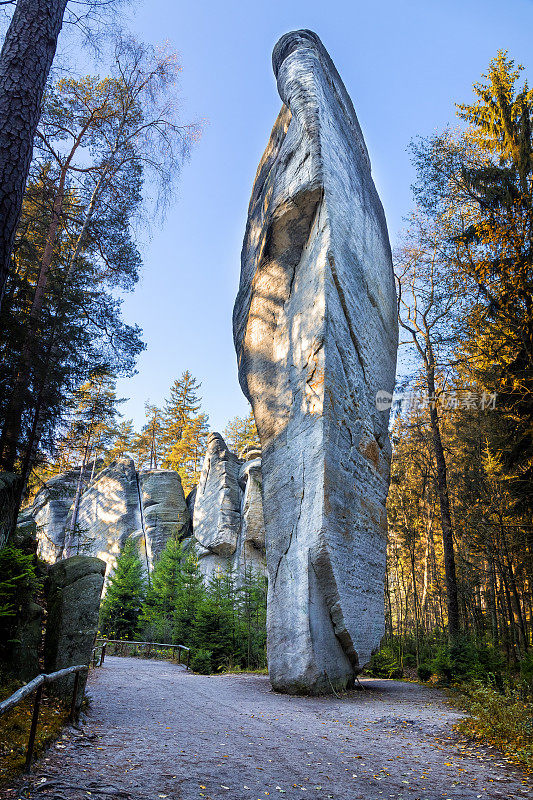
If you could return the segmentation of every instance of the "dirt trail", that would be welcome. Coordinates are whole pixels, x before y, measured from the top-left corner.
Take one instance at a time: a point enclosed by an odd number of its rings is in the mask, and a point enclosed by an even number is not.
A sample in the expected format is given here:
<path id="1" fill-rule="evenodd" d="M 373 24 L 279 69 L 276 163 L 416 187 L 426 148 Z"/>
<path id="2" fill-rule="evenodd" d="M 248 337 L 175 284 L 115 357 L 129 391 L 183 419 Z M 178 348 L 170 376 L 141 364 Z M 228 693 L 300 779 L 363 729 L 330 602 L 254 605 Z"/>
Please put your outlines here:
<path id="1" fill-rule="evenodd" d="M 481 748 L 462 748 L 451 727 L 461 715 L 447 704 L 441 694 L 415 684 L 370 679 L 363 681 L 364 690 L 351 692 L 341 697 L 300 698 L 272 693 L 266 676 L 198 676 L 167 662 L 109 657 L 103 667 L 91 673 L 89 687 L 91 703 L 82 734 L 70 730 L 37 764 L 26 788 L 14 787 L 1 797 L 52 800 L 116 800 L 199 800 L 273 800 L 305 800 L 329 798 L 336 800 L 466 800 L 531 797 L 531 785 L 526 785 L 521 775 Z"/>

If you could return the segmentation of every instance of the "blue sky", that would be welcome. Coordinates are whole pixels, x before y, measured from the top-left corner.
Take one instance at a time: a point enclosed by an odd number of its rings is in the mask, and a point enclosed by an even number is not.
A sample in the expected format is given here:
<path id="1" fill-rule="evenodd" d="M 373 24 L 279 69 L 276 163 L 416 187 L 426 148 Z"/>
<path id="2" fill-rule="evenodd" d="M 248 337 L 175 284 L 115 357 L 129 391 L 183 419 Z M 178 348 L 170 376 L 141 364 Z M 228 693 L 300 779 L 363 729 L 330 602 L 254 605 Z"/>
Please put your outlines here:
<path id="1" fill-rule="evenodd" d="M 230 418 L 248 410 L 238 383 L 231 325 L 232 308 L 239 280 L 240 252 L 252 182 L 280 104 L 271 67 L 271 50 L 281 34 L 297 28 L 310 28 L 318 33 L 333 59 L 354 103 L 371 157 L 373 176 L 385 208 L 392 244 L 411 205 L 410 188 L 413 175 L 406 148 L 412 136 L 429 134 L 455 121 L 454 103 L 471 99 L 471 87 L 501 47 L 531 72 L 531 33 L 533 29 L 533 2 L 529 0 L 430 0 L 362 2 L 272 0 L 247 4 L 235 0 L 175 3 L 171 0 L 140 0 L 131 6 L 129 27 L 137 36 L 155 44 L 169 39 L 182 56 L 183 121 L 207 119 L 203 134 L 182 174 L 177 200 L 163 224 L 153 228 L 151 240 L 143 246 L 144 270 L 141 285 L 124 303 L 125 317 L 142 325 L 147 348 L 139 360 L 137 376 L 119 382 L 119 395 L 130 398 L 121 411 L 141 426 L 145 399 L 160 404 L 174 379 L 188 368 L 202 383 L 203 404 L 213 429 L 222 430 Z"/>

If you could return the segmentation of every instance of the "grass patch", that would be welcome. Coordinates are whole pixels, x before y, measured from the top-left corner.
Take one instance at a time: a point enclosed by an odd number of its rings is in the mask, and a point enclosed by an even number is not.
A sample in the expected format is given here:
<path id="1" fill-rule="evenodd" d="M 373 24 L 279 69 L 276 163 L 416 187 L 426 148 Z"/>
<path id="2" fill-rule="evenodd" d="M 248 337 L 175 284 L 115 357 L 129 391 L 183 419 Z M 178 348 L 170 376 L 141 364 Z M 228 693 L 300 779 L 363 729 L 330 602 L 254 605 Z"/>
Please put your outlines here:
<path id="1" fill-rule="evenodd" d="M 472 738 L 499 749 L 507 758 L 529 770 L 533 770 L 533 703 L 525 700 L 519 691 L 508 689 L 504 694 L 492 688 L 474 683 L 461 687 L 464 692 L 464 706 L 470 717 L 458 723 L 457 729 L 462 733 Z"/>
<path id="2" fill-rule="evenodd" d="M 266 667 L 260 668 L 243 668 L 236 666 L 230 668 L 224 669 L 219 672 L 214 674 L 223 674 L 227 675 L 236 674 L 249 674 L 264 675 L 268 675 L 268 670 Z"/>
<path id="3" fill-rule="evenodd" d="M 0 783 L 13 778 L 23 770 L 26 757 L 28 740 L 33 710 L 34 694 L 0 718 Z M 38 756 L 44 751 L 47 746 L 57 739 L 68 718 L 69 711 L 61 701 L 54 697 L 46 696 L 46 689 L 41 703 L 34 754 Z M 10 683 L 0 686 L 0 698 L 5 699 L 20 687 L 20 683 Z"/>

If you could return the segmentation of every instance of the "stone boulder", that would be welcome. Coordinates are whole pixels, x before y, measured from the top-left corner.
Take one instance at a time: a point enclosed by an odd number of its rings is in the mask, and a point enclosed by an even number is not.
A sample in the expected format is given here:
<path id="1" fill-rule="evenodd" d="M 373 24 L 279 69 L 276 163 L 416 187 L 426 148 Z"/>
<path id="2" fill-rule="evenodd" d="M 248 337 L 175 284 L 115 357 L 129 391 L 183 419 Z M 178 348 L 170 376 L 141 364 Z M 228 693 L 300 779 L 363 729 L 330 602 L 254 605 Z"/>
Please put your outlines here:
<path id="1" fill-rule="evenodd" d="M 37 526 L 38 542 L 38 556 L 49 563 L 53 563 L 61 556 L 65 541 L 65 530 L 69 514 L 77 488 L 81 468 L 78 467 L 56 476 L 47 481 L 36 496 L 30 509 L 23 512 L 23 520 L 27 520 L 28 514 L 32 516 Z M 88 484 L 91 472 L 87 470 L 84 479 Z"/>
<path id="2" fill-rule="evenodd" d="M 262 500 L 262 483 L 261 458 L 253 458 L 242 465 L 239 475 L 239 484 L 242 490 L 241 512 L 242 526 L 241 534 L 242 544 L 240 551 L 241 555 L 242 566 L 250 565 L 257 569 L 264 570 L 265 556 L 265 533 Z"/>
<path id="3" fill-rule="evenodd" d="M 19 679 L 28 682 L 39 674 L 39 660 L 41 648 L 43 608 L 33 601 L 22 607 L 17 614 L 17 625 L 10 653 L 9 664 L 10 671 Z"/>
<path id="4" fill-rule="evenodd" d="M 80 664 L 89 665 L 97 632 L 100 602 L 106 569 L 106 563 L 101 559 L 84 556 L 74 556 L 57 562 L 49 568 L 47 585 L 48 611 L 44 649 L 44 662 L 45 672 L 52 672 L 63 668 Z M 71 695 L 75 676 L 69 676 L 53 684 L 54 690 L 60 695 L 67 698 Z M 85 671 L 81 675 L 79 697 L 81 701 L 87 675 Z"/>
<path id="5" fill-rule="evenodd" d="M 257 458 L 244 462 L 230 451 L 220 434 L 214 433 L 209 435 L 207 450 L 199 483 L 191 502 L 193 508 L 192 543 L 198 556 L 200 569 L 207 581 L 218 571 L 233 569 L 238 583 L 243 577 L 248 568 L 263 575 L 266 571 L 264 547 L 264 527 L 261 496 L 261 460 Z M 252 455 L 257 456 L 261 451 L 254 451 Z"/>
<path id="6" fill-rule="evenodd" d="M 250 202 L 241 261 L 241 279 L 234 311 L 234 335 L 241 387 L 253 408 L 262 447 L 263 501 L 269 586 L 267 619 L 269 675 L 275 689 L 291 692 L 327 692 L 350 685 L 379 643 L 384 631 L 384 588 L 386 537 L 385 501 L 388 487 L 390 458 L 387 413 L 376 409 L 376 392 L 393 390 L 397 342 L 396 300 L 390 248 L 383 209 L 372 180 L 369 157 L 352 102 L 330 58 L 316 34 L 298 30 L 282 37 L 273 51 L 273 65 L 283 105 L 258 169 Z"/>

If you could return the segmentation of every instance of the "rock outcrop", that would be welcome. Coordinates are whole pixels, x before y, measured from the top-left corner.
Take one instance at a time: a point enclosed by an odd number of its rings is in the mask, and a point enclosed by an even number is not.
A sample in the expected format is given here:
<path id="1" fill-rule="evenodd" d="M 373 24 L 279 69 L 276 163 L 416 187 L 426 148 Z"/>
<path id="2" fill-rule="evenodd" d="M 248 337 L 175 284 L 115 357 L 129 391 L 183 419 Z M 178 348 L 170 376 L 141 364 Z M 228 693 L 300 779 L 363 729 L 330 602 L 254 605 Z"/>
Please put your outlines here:
<path id="1" fill-rule="evenodd" d="M 139 490 L 134 462 L 129 456 L 118 459 L 98 473 L 96 477 L 83 493 L 80 501 L 77 528 L 72 548 L 86 554 L 105 560 L 108 572 L 116 567 L 116 560 L 122 549 L 127 538 L 141 527 L 141 519 L 139 503 Z M 70 523 L 70 511 L 66 525 Z"/>
<path id="2" fill-rule="evenodd" d="M 221 435 L 217 433 L 211 433 L 208 438 L 206 453 L 198 486 L 193 501 L 193 540 L 203 574 L 208 578 L 218 569 L 224 570 L 230 566 L 241 573 L 248 567 L 261 572 L 265 572 L 264 547 L 264 527 L 261 496 L 260 459 L 245 462 L 230 451 Z"/>
<path id="3" fill-rule="evenodd" d="M 349 685 L 378 645 L 384 631 L 384 582 L 386 539 L 385 501 L 388 487 L 390 458 L 387 413 L 376 410 L 376 392 L 393 390 L 397 342 L 396 299 L 385 216 L 372 179 L 368 154 L 351 99 L 318 36 L 308 30 L 283 35 L 273 51 L 273 66 L 283 104 L 257 172 L 251 198 L 241 260 L 241 279 L 234 312 L 234 335 L 241 387 L 252 405 L 262 446 L 263 500 L 269 585 L 267 619 L 269 676 L 275 689 L 292 692 L 326 692 Z"/>
<path id="4" fill-rule="evenodd" d="M 39 546 L 38 555 L 46 561 L 52 563 L 61 557 L 65 541 L 65 531 L 69 514 L 76 491 L 80 473 L 80 468 L 76 468 L 49 479 L 36 496 L 32 506 L 27 512 L 23 512 L 22 519 L 26 520 L 31 516 L 37 525 Z M 86 473 L 85 479 L 89 481 L 90 473 Z"/>
<path id="5" fill-rule="evenodd" d="M 169 538 L 173 535 L 182 540 L 187 530 L 190 518 L 179 474 L 172 470 L 155 469 L 140 471 L 139 476 L 139 482 L 142 505 L 143 527 L 148 545 L 149 557 L 152 564 L 160 556 Z"/>
<path id="6" fill-rule="evenodd" d="M 248 566 L 265 573 L 264 542 L 261 497 L 260 452 L 251 453 L 252 459 L 245 462 L 230 452 L 220 434 L 210 434 L 200 485 L 185 498 L 179 474 L 173 470 L 155 469 L 136 472 L 133 460 L 128 456 L 118 459 L 102 470 L 90 482 L 90 472 L 84 477 L 88 484 L 81 496 L 76 529 L 71 548 L 78 553 L 99 558 L 106 563 L 106 578 L 112 574 L 118 557 L 128 539 L 133 539 L 146 574 L 150 572 L 171 536 L 176 536 L 188 547 L 193 546 L 206 579 L 217 569 L 225 570 L 229 566 L 242 571 Z M 79 468 L 50 479 L 37 495 L 33 505 L 20 515 L 17 530 L 21 535 L 27 528 L 33 537 L 37 529 L 38 555 L 53 565 L 64 553 L 65 531 L 69 527 L 79 474 Z"/>
<path id="7" fill-rule="evenodd" d="M 106 563 L 99 559 L 83 556 L 75 556 L 60 561 L 49 568 L 47 581 L 48 609 L 48 616 L 44 646 L 44 667 L 46 672 L 52 672 L 66 667 L 82 664 L 89 666 L 92 650 L 97 632 L 100 602 L 106 568 Z M 72 675 L 55 682 L 53 689 L 66 698 L 70 698 L 75 677 Z M 88 672 L 80 673 L 80 686 L 78 696 L 81 701 Z"/>
<path id="8" fill-rule="evenodd" d="M 229 557 L 235 552 L 240 531 L 241 523 L 240 507 L 241 499 L 238 479 L 241 462 L 227 447 L 219 433 L 210 433 L 207 442 L 207 449 L 195 499 L 193 523 L 194 536 L 200 544 L 211 552 L 223 557 Z"/>

